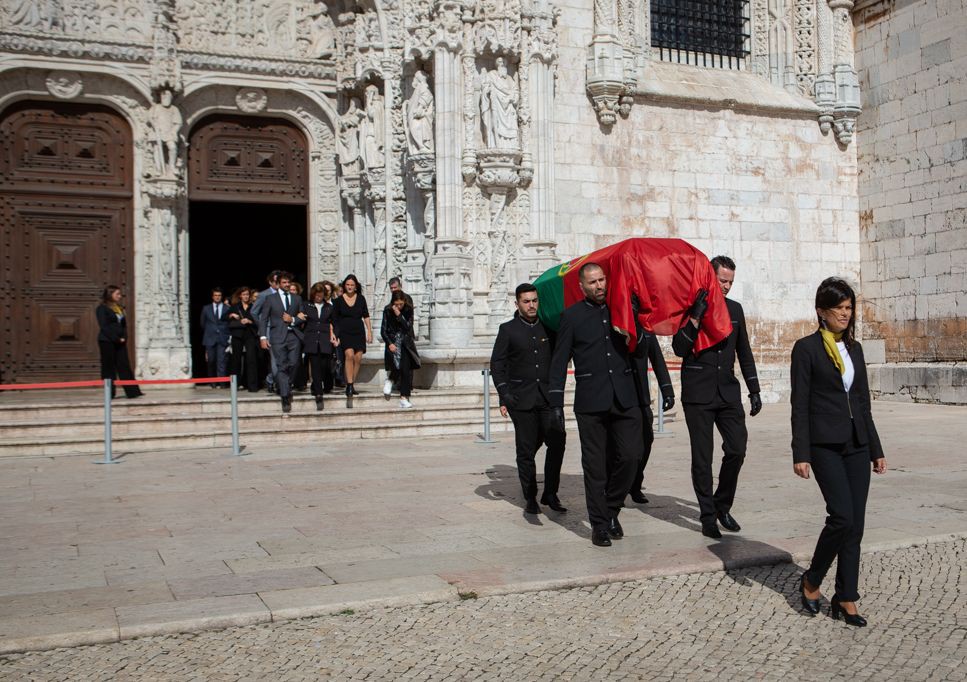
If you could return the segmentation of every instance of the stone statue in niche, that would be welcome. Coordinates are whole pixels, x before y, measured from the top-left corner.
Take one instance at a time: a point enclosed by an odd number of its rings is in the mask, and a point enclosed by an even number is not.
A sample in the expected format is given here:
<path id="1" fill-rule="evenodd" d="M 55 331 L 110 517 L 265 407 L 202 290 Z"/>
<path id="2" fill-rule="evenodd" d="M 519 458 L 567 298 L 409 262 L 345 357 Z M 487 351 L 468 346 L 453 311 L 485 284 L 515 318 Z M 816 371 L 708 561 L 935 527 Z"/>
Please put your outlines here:
<path id="1" fill-rule="evenodd" d="M 407 141 L 407 148 L 410 155 L 421 154 L 432 154 L 434 150 L 434 120 L 435 114 L 434 97 L 429 87 L 426 72 L 418 71 L 414 74 L 412 95 L 404 104 L 404 114 L 406 123 Z"/>
<path id="2" fill-rule="evenodd" d="M 152 105 L 148 119 L 150 130 L 150 142 L 153 147 L 155 169 L 158 176 L 166 178 L 176 178 L 181 168 L 181 159 L 179 155 L 179 149 L 184 140 L 182 135 L 183 119 L 177 107 L 173 106 L 173 92 L 169 89 L 163 89 L 159 91 L 158 102 Z"/>
<path id="3" fill-rule="evenodd" d="M 332 57 L 336 48 L 336 32 L 334 23 L 329 15 L 327 6 L 323 2 L 309 14 L 311 42 L 309 53 L 310 58 L 319 59 Z"/>
<path id="4" fill-rule="evenodd" d="M 367 115 L 360 109 L 358 98 L 350 98 L 349 108 L 340 118 L 337 145 L 339 160 L 344 175 L 357 175 L 360 170 L 360 126 Z"/>
<path id="5" fill-rule="evenodd" d="M 360 126 L 360 136 L 361 154 L 364 167 L 368 169 L 385 167 L 384 146 L 385 129 L 384 124 L 384 99 L 380 94 L 377 86 L 372 84 L 366 87 L 365 94 L 366 101 L 365 113 Z"/>
<path id="6" fill-rule="evenodd" d="M 518 131 L 517 110 L 519 95 L 514 78 L 509 75 L 506 60 L 502 57 L 497 57 L 494 70 L 486 72 L 482 81 L 480 103 L 481 120 L 484 128 L 484 143 L 488 149 L 514 149 L 518 147 Z"/>

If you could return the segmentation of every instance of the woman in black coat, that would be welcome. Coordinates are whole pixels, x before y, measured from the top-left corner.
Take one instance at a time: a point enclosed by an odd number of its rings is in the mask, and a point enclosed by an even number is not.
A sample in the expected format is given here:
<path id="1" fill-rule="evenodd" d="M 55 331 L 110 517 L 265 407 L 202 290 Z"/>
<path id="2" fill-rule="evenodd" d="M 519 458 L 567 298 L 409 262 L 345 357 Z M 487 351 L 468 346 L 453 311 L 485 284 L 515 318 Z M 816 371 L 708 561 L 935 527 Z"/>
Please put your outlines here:
<path id="1" fill-rule="evenodd" d="M 332 390 L 332 374 L 330 360 L 335 348 L 339 343 L 334 317 L 334 311 L 330 300 L 332 284 L 325 282 L 318 282 L 311 287 L 307 301 L 303 303 L 302 309 L 306 316 L 303 332 L 303 349 L 309 366 L 311 377 L 311 391 L 315 399 L 317 410 L 322 410 L 324 403 L 323 394 Z"/>
<path id="2" fill-rule="evenodd" d="M 231 351 L 230 374 L 239 377 L 244 366 L 244 386 L 250 392 L 257 392 L 259 388 L 258 368 L 259 350 L 258 322 L 252 312 L 252 291 L 247 287 L 242 287 L 233 294 L 229 314 L 229 328 L 231 336 Z"/>
<path id="3" fill-rule="evenodd" d="M 116 391 L 113 380 L 119 378 L 123 380 L 133 380 L 134 376 L 131 368 L 126 344 L 128 339 L 126 313 L 121 303 L 122 293 L 119 286 L 110 285 L 103 290 L 101 303 L 96 310 L 96 316 L 99 327 L 99 331 L 97 339 L 100 353 L 102 379 L 112 379 L 112 398 L 116 395 Z M 136 398 L 143 395 L 138 386 L 123 386 L 125 394 L 128 398 Z"/>
<path id="4" fill-rule="evenodd" d="M 841 615 L 848 624 L 861 627 L 868 623 L 857 612 L 859 563 L 871 469 L 878 474 L 886 473 L 887 464 L 871 414 L 871 402 L 865 362 L 861 345 L 854 338 L 856 297 L 852 289 L 844 280 L 835 277 L 824 280 L 817 291 L 815 305 L 820 327 L 815 333 L 796 342 L 792 352 L 791 374 L 792 396 L 792 445 L 795 473 L 804 479 L 814 473 L 826 503 L 827 517 L 809 568 L 800 578 L 801 598 L 804 609 L 813 616 L 819 612 L 820 586 L 835 558 L 837 562 L 835 593 L 831 601 L 831 616 L 837 620 Z"/>
<path id="5" fill-rule="evenodd" d="M 413 371 L 420 367 L 419 355 L 416 348 L 412 325 L 413 317 L 413 308 L 408 304 L 405 292 L 396 291 L 392 294 L 390 304 L 383 311 L 380 335 L 385 345 L 384 358 L 386 365 L 398 369 L 398 385 L 400 393 L 400 407 L 404 409 L 412 408 L 412 404 L 409 400 L 412 388 Z M 384 392 L 388 400 L 389 395 Z"/>

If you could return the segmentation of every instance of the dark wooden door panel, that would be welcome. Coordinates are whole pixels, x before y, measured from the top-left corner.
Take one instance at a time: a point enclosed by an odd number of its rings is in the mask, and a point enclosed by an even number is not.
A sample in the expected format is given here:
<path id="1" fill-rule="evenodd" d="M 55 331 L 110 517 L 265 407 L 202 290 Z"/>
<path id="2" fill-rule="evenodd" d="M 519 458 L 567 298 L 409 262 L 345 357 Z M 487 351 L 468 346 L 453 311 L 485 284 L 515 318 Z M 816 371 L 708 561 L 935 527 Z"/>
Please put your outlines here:
<path id="1" fill-rule="evenodd" d="M 130 136 L 125 137 L 126 125 L 117 115 L 105 110 L 39 106 L 7 112 L 0 123 L 3 147 L 0 162 L 0 229 L 3 280 L 0 284 L 0 311 L 4 324 L 0 348 L 0 381 L 17 383 L 98 378 L 99 374 L 95 309 L 104 285 L 117 282 L 128 294 L 129 323 L 133 325 L 133 252 L 129 162 Z"/>

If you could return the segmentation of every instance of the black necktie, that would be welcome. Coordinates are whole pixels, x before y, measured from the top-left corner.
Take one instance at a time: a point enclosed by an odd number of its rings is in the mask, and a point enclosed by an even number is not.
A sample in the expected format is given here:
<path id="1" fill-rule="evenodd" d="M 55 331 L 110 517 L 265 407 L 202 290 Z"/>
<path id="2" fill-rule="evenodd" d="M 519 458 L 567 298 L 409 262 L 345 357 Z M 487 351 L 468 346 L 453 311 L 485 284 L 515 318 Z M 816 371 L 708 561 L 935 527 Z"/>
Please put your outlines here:
<path id="1" fill-rule="evenodd" d="M 221 306 L 220 304 L 216 304 L 215 309 L 216 316 L 216 320 L 220 320 L 220 312 Z"/>
<path id="2" fill-rule="evenodd" d="M 285 293 L 285 298 L 286 310 L 285 310 L 287 313 L 290 307 L 290 302 L 289 293 Z"/>

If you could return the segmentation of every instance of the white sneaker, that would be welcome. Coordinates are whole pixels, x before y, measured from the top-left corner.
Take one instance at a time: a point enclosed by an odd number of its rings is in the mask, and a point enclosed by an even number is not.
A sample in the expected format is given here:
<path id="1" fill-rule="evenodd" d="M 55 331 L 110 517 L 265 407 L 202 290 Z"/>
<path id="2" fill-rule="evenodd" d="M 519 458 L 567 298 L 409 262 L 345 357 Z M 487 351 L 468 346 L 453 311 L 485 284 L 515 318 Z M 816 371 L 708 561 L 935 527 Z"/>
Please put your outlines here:
<path id="1" fill-rule="evenodd" d="M 388 379 L 384 382 L 383 391 L 384 397 L 388 400 L 392 394 L 393 382 Z"/>
<path id="2" fill-rule="evenodd" d="M 403 409 L 409 409 L 413 407 L 413 405 L 409 400 L 404 398 L 400 400 L 400 408 Z"/>

